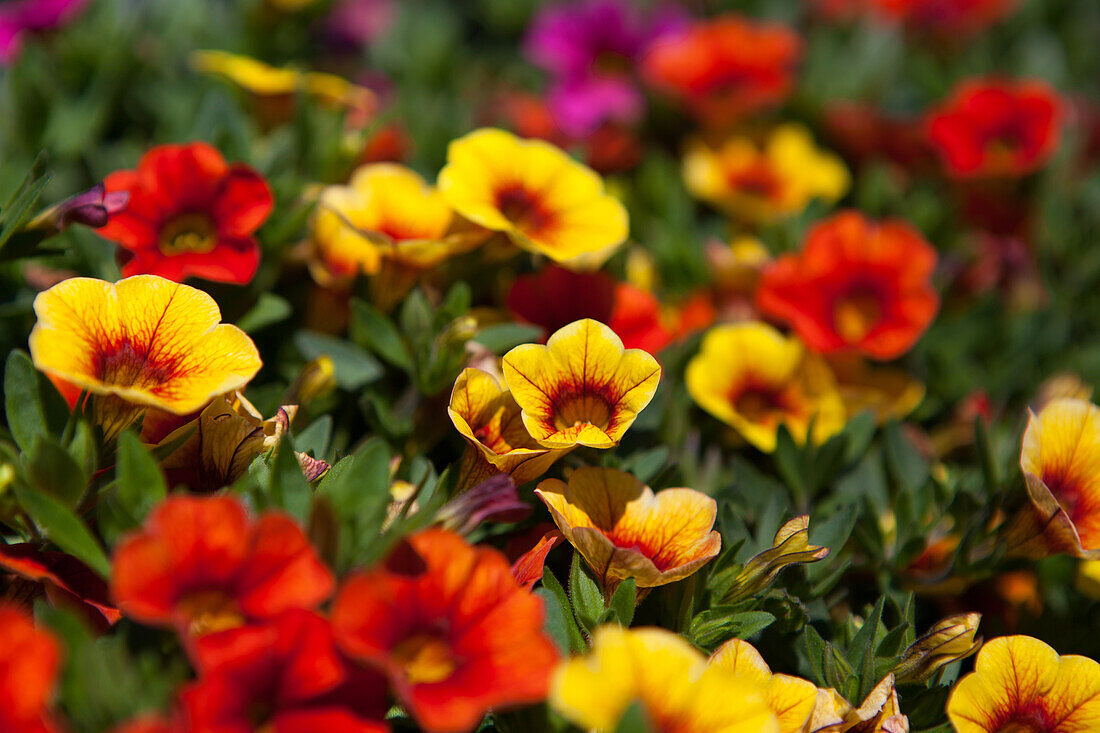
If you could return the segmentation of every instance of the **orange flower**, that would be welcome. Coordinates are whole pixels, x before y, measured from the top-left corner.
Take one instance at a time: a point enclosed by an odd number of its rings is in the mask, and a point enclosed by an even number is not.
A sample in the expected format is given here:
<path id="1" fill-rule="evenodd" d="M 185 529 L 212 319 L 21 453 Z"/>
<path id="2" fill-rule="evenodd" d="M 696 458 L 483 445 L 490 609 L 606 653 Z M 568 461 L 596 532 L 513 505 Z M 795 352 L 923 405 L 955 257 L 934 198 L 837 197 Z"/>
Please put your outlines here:
<path id="1" fill-rule="evenodd" d="M 338 644 L 353 657 L 378 667 L 386 673 L 396 694 L 422 728 L 437 733 L 472 730 L 489 709 L 544 700 L 558 653 L 542 631 L 543 615 L 541 601 L 517 585 L 505 557 L 494 549 L 472 547 L 456 534 L 443 530 L 428 530 L 409 537 L 408 544 L 394 553 L 385 565 L 354 575 L 345 582 L 333 606 L 332 623 Z"/>
<path id="2" fill-rule="evenodd" d="M 756 300 L 763 311 L 790 323 L 810 349 L 825 353 L 854 350 L 876 359 L 892 359 L 908 351 L 934 319 L 939 299 L 930 281 L 937 259 L 935 250 L 913 227 L 896 220 L 874 223 L 855 211 L 844 211 L 825 220 L 810 230 L 802 253 L 780 257 L 765 270 Z"/>
<path id="3" fill-rule="evenodd" d="M 175 625 L 183 634 L 194 635 L 240 626 L 249 620 L 269 618 L 289 608 L 312 608 L 330 596 L 334 582 L 330 571 L 323 565 L 301 529 L 286 515 L 269 511 L 252 521 L 238 500 L 229 496 L 203 497 L 174 494 L 153 510 L 143 529 L 124 538 L 116 548 L 111 576 L 111 592 L 123 613 L 149 625 Z"/>
<path id="4" fill-rule="evenodd" d="M 61 648 L 52 634 L 36 629 L 33 620 L 22 611 L 6 605 L 0 605 L 0 729 L 8 733 L 54 733 L 62 729 L 47 711 L 49 701 L 61 660 Z"/>
<path id="5" fill-rule="evenodd" d="M 695 23 L 684 32 L 664 36 L 656 42 L 643 60 L 643 75 L 654 86 L 687 104 L 701 120 L 713 126 L 725 126 L 760 109 L 777 105 L 784 101 L 793 87 L 795 68 L 801 55 L 802 43 L 797 33 L 780 24 L 756 23 L 735 15 Z"/>
<path id="6" fill-rule="evenodd" d="M 571 473 L 567 483 L 554 479 L 542 480 L 535 492 L 546 505 L 559 528 L 609 589 L 627 578 L 635 578 L 638 587 L 655 587 L 677 581 L 690 575 L 718 554 L 721 546 L 721 537 L 713 528 L 718 506 L 713 498 L 689 488 L 672 488 L 655 493 L 631 475 L 621 471 L 596 467 L 582 467 Z"/>
<path id="7" fill-rule="evenodd" d="M 145 275 L 127 278 L 114 284 L 90 278 L 70 278 L 39 294 L 33 303 L 38 320 L 30 336 L 30 351 L 36 367 L 53 377 L 97 396 L 92 411 L 109 438 L 114 436 L 151 407 L 182 415 L 198 410 L 215 396 L 243 387 L 258 371 L 262 363 L 253 341 L 237 327 L 219 323 L 221 316 L 217 303 L 203 291 L 155 276 Z"/>
<path id="8" fill-rule="evenodd" d="M 549 448 L 568 448 L 579 445 L 606 449 L 617 445 L 638 414 L 652 399 L 661 376 L 661 367 L 651 355 L 638 349 L 624 350 L 621 340 L 607 325 L 585 318 L 560 329 L 549 338 L 545 346 L 530 344 L 515 347 L 503 357 L 503 371 L 508 387 L 522 411 L 523 424 L 538 443 Z"/>

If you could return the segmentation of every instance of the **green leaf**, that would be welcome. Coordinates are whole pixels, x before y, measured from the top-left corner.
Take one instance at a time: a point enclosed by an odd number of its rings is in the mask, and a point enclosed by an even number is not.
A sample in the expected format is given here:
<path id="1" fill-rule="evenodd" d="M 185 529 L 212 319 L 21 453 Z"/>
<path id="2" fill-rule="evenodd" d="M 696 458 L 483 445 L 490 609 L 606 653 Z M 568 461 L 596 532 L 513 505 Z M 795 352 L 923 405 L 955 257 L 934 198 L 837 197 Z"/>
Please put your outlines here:
<path id="1" fill-rule="evenodd" d="M 620 583 L 613 595 L 609 606 L 619 624 L 625 628 L 629 627 L 634 615 L 637 602 L 636 581 L 632 578 L 628 578 Z"/>
<path id="2" fill-rule="evenodd" d="M 167 485 L 164 476 L 155 459 L 132 431 L 124 431 L 119 437 L 118 443 L 116 473 L 116 496 L 122 508 L 135 520 L 139 523 L 143 520 L 153 506 L 165 498 L 167 494 Z"/>
<path id="3" fill-rule="evenodd" d="M 894 422 L 887 425 L 883 435 L 884 439 L 883 445 L 887 466 L 890 474 L 901 487 L 911 492 L 917 490 L 927 482 L 929 475 L 928 464 L 917 452 L 911 441 L 907 439 L 898 424 Z"/>
<path id="4" fill-rule="evenodd" d="M 333 419 L 331 415 L 323 415 L 315 420 L 307 427 L 301 431 L 296 433 L 294 439 L 297 449 L 318 458 L 322 458 L 327 454 L 331 440 L 333 428 Z"/>
<path id="5" fill-rule="evenodd" d="M 623 470 L 633 474 L 641 482 L 647 484 L 663 469 L 667 462 L 671 452 L 669 447 L 661 445 L 651 449 L 633 454 L 623 464 Z"/>
<path id="6" fill-rule="evenodd" d="M 273 293 L 265 292 L 261 294 L 253 307 L 237 320 L 236 325 L 247 333 L 253 334 L 265 328 L 285 320 L 294 312 L 291 304 L 285 299 Z"/>
<path id="7" fill-rule="evenodd" d="M 383 373 L 383 369 L 376 359 L 356 345 L 329 335 L 311 331 L 303 330 L 297 332 L 294 337 L 294 344 L 306 359 L 312 359 L 325 355 L 331 358 L 334 366 L 336 383 L 343 389 L 354 391 L 365 385 L 378 379 Z"/>
<path id="8" fill-rule="evenodd" d="M 626 710 L 623 714 L 614 730 L 617 733 L 652 733 L 655 729 L 650 720 L 641 702 L 635 700 Z"/>
<path id="9" fill-rule="evenodd" d="M 40 152 L 20 185 L 0 211 L 0 251 L 5 247 L 10 238 L 32 219 L 33 208 L 50 179 L 50 175 L 45 172 L 45 152 Z"/>
<path id="10" fill-rule="evenodd" d="M 5 410 L 9 428 L 15 441 L 22 451 L 29 452 L 33 449 L 36 436 L 61 435 L 69 416 L 68 406 L 49 380 L 39 373 L 25 352 L 14 350 L 7 357 L 4 378 Z"/>
<path id="11" fill-rule="evenodd" d="M 574 654 L 584 653 L 588 647 L 575 621 L 566 592 L 550 570 L 545 567 L 541 581 L 541 587 L 534 592 L 543 598 L 546 609 L 548 631 L 557 642 L 563 651 L 570 651 Z"/>
<path id="12" fill-rule="evenodd" d="M 302 472 L 291 441 L 288 435 L 284 435 L 276 448 L 270 475 L 269 493 L 273 504 L 286 511 L 304 525 L 308 522 L 312 497 L 312 491 Z"/>
<path id="13" fill-rule="evenodd" d="M 860 680 L 859 694 L 857 699 L 862 700 L 870 692 L 877 680 L 874 674 L 875 649 L 887 596 L 883 595 L 879 599 L 848 647 L 846 657 L 848 662 L 857 670 Z"/>
<path id="14" fill-rule="evenodd" d="M 81 469 L 87 483 L 95 473 L 98 461 L 98 448 L 95 435 L 95 428 L 87 421 L 81 420 L 76 422 L 72 440 L 68 443 L 67 450 L 69 454 Z"/>
<path id="15" fill-rule="evenodd" d="M 88 529 L 72 511 L 58 500 L 49 495 L 32 489 L 17 482 L 14 486 L 17 499 L 21 505 L 40 527 L 48 538 L 64 551 L 81 560 L 102 577 L 107 578 L 111 568 L 103 550 Z"/>
<path id="16" fill-rule="evenodd" d="M 473 340 L 495 354 L 501 354 L 518 345 L 537 342 L 542 337 L 542 328 L 533 325 L 516 323 L 501 323 L 488 326 L 478 330 Z"/>
<path id="17" fill-rule="evenodd" d="M 574 551 L 569 580 L 570 596 L 573 608 L 578 620 L 584 629 L 590 632 L 598 625 L 598 621 L 605 610 L 605 604 L 599 585 L 590 573 L 579 552 Z"/>
<path id="18" fill-rule="evenodd" d="M 394 366 L 408 372 L 413 369 L 413 359 L 406 342 L 391 319 L 372 306 L 359 299 L 353 299 L 351 305 L 351 318 L 349 328 L 349 335 L 354 342 L 366 348 Z"/>
<path id="19" fill-rule="evenodd" d="M 729 606 L 717 606 L 701 612 L 693 618 L 689 628 L 689 635 L 699 646 L 708 647 L 732 638 L 747 639 L 772 624 L 777 619 L 773 614 L 762 611 L 735 611 Z"/>
<path id="20" fill-rule="evenodd" d="M 69 508 L 75 507 L 85 492 L 89 477 L 84 475 L 81 467 L 63 447 L 48 436 L 41 435 L 36 437 L 33 449 L 29 455 L 24 457 L 28 478 L 36 489 L 47 493 Z"/>

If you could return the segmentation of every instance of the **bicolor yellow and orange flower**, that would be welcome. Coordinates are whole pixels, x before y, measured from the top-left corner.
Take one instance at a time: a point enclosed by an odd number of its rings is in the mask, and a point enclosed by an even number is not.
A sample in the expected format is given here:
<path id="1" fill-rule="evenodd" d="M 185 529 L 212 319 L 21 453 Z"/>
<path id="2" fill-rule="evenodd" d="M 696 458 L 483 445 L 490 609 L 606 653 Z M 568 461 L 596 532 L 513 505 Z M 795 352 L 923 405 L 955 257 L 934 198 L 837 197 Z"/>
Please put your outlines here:
<path id="1" fill-rule="evenodd" d="M 628 237 L 628 216 L 620 201 L 606 193 L 600 176 L 552 144 L 536 139 L 523 139 L 503 130 L 488 128 L 474 131 L 450 144 L 446 165 L 439 174 L 438 185 L 447 202 L 463 217 L 489 230 L 504 233 L 515 246 L 566 264 L 575 259 L 611 251 Z"/>
<path id="2" fill-rule="evenodd" d="M 524 425 L 520 408 L 509 391 L 501 386 L 493 376 L 479 369 L 467 368 L 459 376 L 452 390 L 448 413 L 455 427 L 474 451 L 497 472 L 510 475 L 518 486 L 542 476 L 551 465 L 570 449 L 547 449 L 533 439 Z"/>
<path id="3" fill-rule="evenodd" d="M 1086 657 L 1073 655 L 1061 656 L 1052 648 L 1038 639 L 1026 636 L 1006 636 L 985 643 L 978 655 L 974 672 L 966 676 L 955 685 L 947 705 L 948 717 L 958 733 L 1074 733 L 1079 731 L 1100 730 L 1100 664 Z"/>
<path id="4" fill-rule="evenodd" d="M 805 441 L 812 421 L 814 429 L 808 439 L 818 444 L 843 429 L 846 417 L 844 405 L 833 376 L 826 363 L 818 356 L 808 353 L 796 338 L 784 336 L 766 323 L 751 322 L 714 327 L 704 336 L 700 352 L 689 362 L 685 377 L 688 390 L 695 402 L 708 412 L 732 427 L 748 442 L 765 452 L 774 451 L 779 426 L 783 424 L 797 441 Z"/>
<path id="5" fill-rule="evenodd" d="M 671 488 L 655 493 L 632 475 L 619 470 L 595 467 L 581 467 L 572 472 L 566 482 L 556 479 L 542 480 L 535 492 L 546 505 L 559 529 L 582 556 L 606 589 L 611 590 L 623 580 L 634 578 L 639 588 L 649 588 L 667 584 L 689 576 L 716 556 L 721 548 L 721 537 L 713 528 L 717 512 L 716 500 L 700 492 L 687 488 Z"/>
<path id="6" fill-rule="evenodd" d="M 1092 560 L 1100 559 L 1100 409 L 1086 400 L 1064 398 L 1051 401 L 1038 415 L 1032 414 L 1024 435 L 1020 463 L 1026 482 L 1030 503 L 1007 526 L 1007 537 L 1012 553 L 1035 557 L 1061 553 Z"/>
<path id="7" fill-rule="evenodd" d="M 593 649 L 587 656 L 562 662 L 555 674 L 550 695 L 551 706 L 568 720 L 586 729 L 602 732 L 614 730 L 630 705 L 639 704 L 654 732 L 665 733 L 777 733 L 783 730 L 768 703 L 764 687 L 754 680 L 710 663 L 680 635 L 658 628 L 626 630 L 615 627 L 599 627 L 593 635 Z"/>
<path id="8" fill-rule="evenodd" d="M 661 367 L 651 355 L 638 349 L 624 349 L 621 339 L 605 324 L 584 318 L 560 329 L 549 338 L 546 345 L 526 344 L 514 348 L 503 357 L 503 371 L 507 386 L 520 409 L 523 423 L 531 437 L 543 447 L 561 449 L 580 445 L 598 448 L 608 448 L 617 445 L 638 414 L 652 400 L 661 376 Z"/>
<path id="9" fill-rule="evenodd" d="M 256 346 L 244 332 L 232 325 L 222 323 L 218 304 L 203 291 L 149 274 L 124 279 L 114 284 L 91 278 L 71 278 L 36 296 L 34 307 L 38 320 L 30 336 L 30 352 L 37 367 L 72 390 L 83 390 L 94 395 L 92 413 L 109 438 L 133 422 L 149 407 L 185 415 L 198 410 L 216 396 L 244 387 L 262 365 Z"/>
<path id="10" fill-rule="evenodd" d="M 843 197 L 850 187 L 850 174 L 839 157 L 816 147 L 809 131 L 801 125 L 787 124 L 774 129 L 761 145 L 749 137 L 733 137 L 715 149 L 698 140 L 689 146 L 684 158 L 683 175 L 688 189 L 692 194 L 725 210 L 733 216 L 755 223 L 766 223 L 799 213 L 815 198 L 831 203 Z"/>
<path id="11" fill-rule="evenodd" d="M 811 682 L 800 678 L 782 674 L 774 674 L 758 651 L 748 642 L 738 639 L 732 639 L 721 646 L 710 656 L 709 665 L 725 669 L 753 682 L 757 686 L 763 689 L 766 702 L 778 720 L 780 733 L 804 733 L 816 706 L 818 688 Z"/>

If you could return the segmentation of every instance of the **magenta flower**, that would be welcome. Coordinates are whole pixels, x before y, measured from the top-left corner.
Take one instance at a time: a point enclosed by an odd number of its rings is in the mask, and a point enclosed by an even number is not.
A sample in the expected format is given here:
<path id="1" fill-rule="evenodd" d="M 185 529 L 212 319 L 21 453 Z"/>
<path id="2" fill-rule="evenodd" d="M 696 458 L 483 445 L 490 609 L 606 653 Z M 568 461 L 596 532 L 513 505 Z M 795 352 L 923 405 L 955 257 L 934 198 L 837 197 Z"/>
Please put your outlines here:
<path id="1" fill-rule="evenodd" d="M 644 51 L 656 38 L 682 28 L 687 22 L 687 15 L 676 5 L 664 4 L 647 13 L 629 0 L 581 0 L 570 4 L 548 6 L 541 10 L 532 23 L 525 42 L 526 53 L 532 62 L 548 71 L 552 78 L 552 88 L 548 100 L 559 127 L 567 134 L 579 137 L 589 134 L 605 121 L 632 122 L 641 115 L 644 100 L 635 76 L 635 65 Z"/>
<path id="2" fill-rule="evenodd" d="M 86 6 L 89 0 L 11 0 L 0 5 L 0 63 L 7 64 L 14 60 L 18 53 L 25 32 L 37 32 L 47 30 L 68 22 Z"/>

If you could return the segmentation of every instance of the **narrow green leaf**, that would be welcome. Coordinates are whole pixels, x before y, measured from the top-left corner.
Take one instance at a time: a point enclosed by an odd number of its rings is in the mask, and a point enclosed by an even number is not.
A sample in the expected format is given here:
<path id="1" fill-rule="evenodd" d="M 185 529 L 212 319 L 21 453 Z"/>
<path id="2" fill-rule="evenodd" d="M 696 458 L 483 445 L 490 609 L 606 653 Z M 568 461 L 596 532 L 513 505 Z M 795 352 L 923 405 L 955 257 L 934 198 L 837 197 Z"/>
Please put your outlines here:
<path id="1" fill-rule="evenodd" d="M 376 359 L 356 345 L 330 335 L 306 330 L 296 332 L 294 339 L 294 344 L 306 359 L 312 359 L 325 355 L 332 359 L 336 383 L 343 389 L 354 391 L 365 385 L 378 379 L 383 373 L 383 369 Z"/>
<path id="2" fill-rule="evenodd" d="M 612 597 L 609 607 L 614 613 L 616 619 L 624 628 L 629 627 L 633 618 L 637 601 L 636 582 L 632 577 L 621 582 Z"/>
<path id="3" fill-rule="evenodd" d="M 236 321 L 236 325 L 247 333 L 253 334 L 263 329 L 286 320 L 293 313 L 293 308 L 287 300 L 276 294 L 264 292 L 259 297 L 253 307 Z"/>
<path id="4" fill-rule="evenodd" d="M 541 580 L 541 588 L 537 589 L 536 593 L 542 596 L 546 604 L 548 623 L 553 613 L 555 617 L 553 625 L 547 628 L 552 631 L 557 630 L 564 638 L 566 648 L 574 654 L 580 654 L 586 651 L 588 647 L 575 621 L 566 592 L 552 572 L 546 567 Z M 561 643 L 562 637 L 555 637 Z"/>
<path id="5" fill-rule="evenodd" d="M 15 441 L 22 451 L 29 452 L 33 449 L 36 437 L 51 434 L 60 435 L 68 418 L 69 411 L 67 405 L 50 382 L 36 370 L 30 358 L 25 352 L 14 350 L 7 357 L 4 376 L 5 409 L 9 428 Z"/>
<path id="6" fill-rule="evenodd" d="M 351 304 L 351 318 L 349 328 L 349 333 L 353 341 L 369 350 L 391 364 L 407 372 L 412 370 L 413 365 L 412 356 L 406 343 L 393 321 L 372 306 L 359 299 L 354 299 Z"/>
<path id="7" fill-rule="evenodd" d="M 494 354 L 502 354 L 514 347 L 521 344 L 537 342 L 543 334 L 540 327 L 527 324 L 513 323 L 501 323 L 481 328 L 472 339 Z"/>
<path id="8" fill-rule="evenodd" d="M 615 728 L 615 733 L 652 733 L 655 729 L 650 720 L 641 702 L 635 701 L 626 709 Z"/>
<path id="9" fill-rule="evenodd" d="M 165 498 L 167 494 L 167 485 L 163 474 L 152 454 L 148 451 L 137 436 L 129 430 L 119 435 L 116 471 L 116 496 L 122 507 L 137 521 L 141 522 L 153 506 Z"/>
<path id="10" fill-rule="evenodd" d="M 63 550 L 81 560 L 102 577 L 108 578 L 110 567 L 106 555 L 89 530 L 73 512 L 59 501 L 51 496 L 16 483 L 15 488 L 16 497 L 21 505 L 40 527 L 46 536 Z"/>
<path id="11" fill-rule="evenodd" d="M 29 456 L 24 458 L 28 477 L 35 488 L 49 494 L 68 508 L 75 507 L 83 495 L 88 481 L 81 468 L 66 450 L 48 436 L 42 435 L 36 437 L 34 447 Z"/>
<path id="12" fill-rule="evenodd" d="M 289 436 L 284 435 L 275 451 L 270 478 L 269 492 L 273 503 L 293 516 L 303 525 L 308 522 L 312 497 L 312 491 L 302 472 Z"/>
<path id="13" fill-rule="evenodd" d="M 585 629 L 590 632 L 598 625 L 598 621 L 605 609 L 605 604 L 599 585 L 591 575 L 579 552 L 575 551 L 573 557 L 569 578 L 570 599 L 578 620 Z"/>

